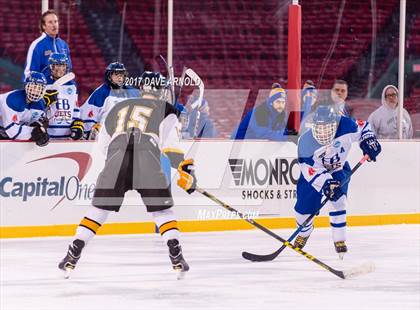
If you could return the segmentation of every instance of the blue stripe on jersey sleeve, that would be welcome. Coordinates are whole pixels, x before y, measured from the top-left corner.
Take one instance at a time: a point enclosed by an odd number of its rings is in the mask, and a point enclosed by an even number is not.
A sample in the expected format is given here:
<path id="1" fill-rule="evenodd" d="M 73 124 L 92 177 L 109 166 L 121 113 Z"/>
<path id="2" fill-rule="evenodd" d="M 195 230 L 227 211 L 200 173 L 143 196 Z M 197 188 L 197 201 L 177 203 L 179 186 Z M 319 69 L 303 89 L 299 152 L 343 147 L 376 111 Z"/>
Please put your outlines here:
<path id="1" fill-rule="evenodd" d="M 358 126 L 355 121 L 350 118 L 345 116 L 341 116 L 338 128 L 336 133 L 335 138 L 337 138 L 346 134 L 353 133 L 357 132 Z"/>
<path id="2" fill-rule="evenodd" d="M 313 156 L 316 150 L 322 147 L 313 137 L 312 132 L 311 130 L 308 130 L 301 136 L 298 142 L 298 159 L 299 163 L 305 163 L 311 166 L 315 165 L 314 164 Z"/>
<path id="3" fill-rule="evenodd" d="M 10 93 L 6 98 L 6 103 L 8 107 L 12 110 L 16 112 L 22 112 L 26 109 L 27 105 L 26 100 L 26 94 L 24 90 L 15 90 Z"/>
<path id="4" fill-rule="evenodd" d="M 20 134 L 22 130 L 22 126 L 24 125 L 20 125 L 19 128 L 18 132 L 17 133 L 14 137 L 10 138 L 13 140 L 17 138 Z"/>
<path id="5" fill-rule="evenodd" d="M 19 125 L 13 122 L 11 123 L 7 126 L 2 129 L 7 130 L 10 128 L 14 125 Z"/>
<path id="6" fill-rule="evenodd" d="M 97 107 L 103 107 L 105 99 L 108 97 L 111 91 L 111 89 L 108 85 L 104 84 L 101 85 L 101 86 L 94 90 L 94 91 L 90 96 L 87 101 L 88 104 L 93 105 Z"/>

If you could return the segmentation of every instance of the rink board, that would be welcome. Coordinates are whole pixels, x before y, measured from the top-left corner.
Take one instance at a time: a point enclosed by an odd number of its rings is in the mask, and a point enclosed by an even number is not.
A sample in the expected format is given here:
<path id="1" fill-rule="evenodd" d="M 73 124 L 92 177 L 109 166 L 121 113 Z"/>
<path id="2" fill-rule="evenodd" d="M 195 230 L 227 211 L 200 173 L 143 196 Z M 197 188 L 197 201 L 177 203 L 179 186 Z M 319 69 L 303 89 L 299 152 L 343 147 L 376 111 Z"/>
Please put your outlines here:
<path id="1" fill-rule="evenodd" d="M 104 164 L 104 157 L 95 143 L 77 142 L 54 142 L 43 148 L 39 148 L 32 143 L 16 142 L 1 142 L 0 150 L 0 237 L 6 238 L 19 237 L 72 235 L 91 200 L 97 176 Z M 196 164 L 196 173 L 200 186 L 239 211 L 259 220 L 263 225 L 272 228 L 284 228 L 295 227 L 293 207 L 296 200 L 294 195 L 299 172 L 296 157 L 296 145 L 289 142 L 284 143 L 256 141 L 235 142 L 231 141 L 193 141 L 181 144 L 188 157 L 194 157 Z M 399 142 L 382 141 L 383 151 L 377 163 L 366 163 L 354 176 L 350 185 L 348 205 L 348 224 L 353 226 L 409 223 L 420 223 L 419 204 L 420 172 L 420 143 L 415 141 Z M 236 218 L 199 193 L 188 195 L 173 182 L 174 208 L 182 231 L 208 231 L 246 229 L 253 228 L 249 224 Z M 136 192 L 128 192 L 121 212 L 112 214 L 100 233 L 106 234 L 152 233 L 155 229 Z M 354 145 L 348 159 L 352 167 L 362 156 L 358 146 Z M 317 226 L 328 226 L 327 207 L 317 220 Z M 177 175 L 173 169 L 171 179 L 176 180 Z"/>

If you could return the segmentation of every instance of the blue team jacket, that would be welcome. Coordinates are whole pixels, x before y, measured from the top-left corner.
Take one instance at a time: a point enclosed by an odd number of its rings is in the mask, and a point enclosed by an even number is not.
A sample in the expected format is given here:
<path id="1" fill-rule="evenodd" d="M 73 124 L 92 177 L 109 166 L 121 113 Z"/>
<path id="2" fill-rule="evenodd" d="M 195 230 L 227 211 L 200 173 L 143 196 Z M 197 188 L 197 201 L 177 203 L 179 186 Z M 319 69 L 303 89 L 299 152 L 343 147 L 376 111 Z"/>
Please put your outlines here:
<path id="1" fill-rule="evenodd" d="M 69 60 L 68 68 L 69 66 L 69 71 L 71 71 L 72 67 L 70 52 L 68 45 L 65 41 L 58 36 L 54 38 L 48 35 L 44 32 L 42 35 L 32 42 L 28 50 L 23 77 L 22 78 L 22 82 L 30 71 L 42 72 L 48 65 L 48 59 L 51 54 L 55 52 L 58 53 L 65 53 Z"/>

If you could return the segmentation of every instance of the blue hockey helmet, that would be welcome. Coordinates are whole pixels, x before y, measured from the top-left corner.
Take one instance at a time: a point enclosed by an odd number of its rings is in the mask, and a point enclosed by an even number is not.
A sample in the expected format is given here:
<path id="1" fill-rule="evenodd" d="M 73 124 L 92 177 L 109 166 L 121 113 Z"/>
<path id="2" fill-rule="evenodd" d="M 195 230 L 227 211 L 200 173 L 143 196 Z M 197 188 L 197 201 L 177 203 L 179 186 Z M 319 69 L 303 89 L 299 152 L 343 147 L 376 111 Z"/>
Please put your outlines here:
<path id="1" fill-rule="evenodd" d="M 326 145 L 330 143 L 334 139 L 337 129 L 339 121 L 339 117 L 335 110 L 332 106 L 325 105 L 321 105 L 315 110 L 312 121 L 313 121 L 312 128 L 312 132 L 313 136 L 317 141 L 320 145 Z"/>
<path id="2" fill-rule="evenodd" d="M 64 65 L 62 64 L 68 65 L 68 58 L 66 54 L 64 53 L 52 53 L 49 58 L 48 61 L 49 65 Z"/>
<path id="3" fill-rule="evenodd" d="M 68 71 L 68 58 L 66 54 L 64 53 L 52 53 L 49 58 L 48 61 L 49 67 L 52 75 L 54 79 L 57 79 L 65 75 Z M 65 67 L 60 67 L 58 66 L 62 66 L 65 65 Z"/>
<path id="4" fill-rule="evenodd" d="M 34 71 L 31 71 L 27 77 L 25 79 L 24 84 L 26 95 L 27 100 L 31 102 L 35 102 L 40 100 L 43 97 L 47 83 L 47 81 L 45 77 L 42 73 Z"/>
<path id="5" fill-rule="evenodd" d="M 126 77 L 128 76 L 128 73 L 123 63 L 117 62 L 113 62 L 108 65 L 105 71 L 105 75 L 104 78 L 105 82 L 109 84 L 112 88 L 120 88 L 124 85 Z M 124 78 L 117 82 L 112 81 L 111 76 L 113 74 L 122 74 Z"/>

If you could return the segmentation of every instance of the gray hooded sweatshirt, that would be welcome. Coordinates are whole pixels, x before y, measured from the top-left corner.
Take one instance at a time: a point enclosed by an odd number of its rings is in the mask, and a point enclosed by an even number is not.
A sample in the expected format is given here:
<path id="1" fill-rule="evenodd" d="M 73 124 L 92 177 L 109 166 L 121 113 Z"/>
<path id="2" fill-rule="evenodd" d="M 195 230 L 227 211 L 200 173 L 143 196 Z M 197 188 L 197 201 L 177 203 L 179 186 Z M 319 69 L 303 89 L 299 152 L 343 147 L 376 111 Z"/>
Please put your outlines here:
<path id="1" fill-rule="evenodd" d="M 385 139 L 398 139 L 397 122 L 398 108 L 397 110 L 398 104 L 395 109 L 391 108 L 385 101 L 385 93 L 388 88 L 393 88 L 398 94 L 398 89 L 392 85 L 388 85 L 384 87 L 382 92 L 381 101 L 382 105 L 371 114 L 368 119 L 372 129 L 378 138 Z M 403 139 L 409 139 L 413 137 L 413 129 L 411 119 L 406 109 L 403 109 L 402 130 L 402 135 Z"/>

